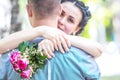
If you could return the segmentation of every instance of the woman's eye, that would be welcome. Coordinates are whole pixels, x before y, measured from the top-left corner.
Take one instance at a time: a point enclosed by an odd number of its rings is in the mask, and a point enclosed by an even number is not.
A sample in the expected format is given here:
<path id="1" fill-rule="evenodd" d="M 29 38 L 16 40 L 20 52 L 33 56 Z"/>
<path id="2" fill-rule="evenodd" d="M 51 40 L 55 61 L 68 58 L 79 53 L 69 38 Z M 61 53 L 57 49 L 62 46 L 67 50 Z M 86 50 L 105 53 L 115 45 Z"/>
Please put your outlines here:
<path id="1" fill-rule="evenodd" d="M 62 12 L 60 16 L 64 16 L 64 12 Z"/>
<path id="2" fill-rule="evenodd" d="M 67 20 L 71 23 L 74 23 L 73 19 L 69 19 Z"/>

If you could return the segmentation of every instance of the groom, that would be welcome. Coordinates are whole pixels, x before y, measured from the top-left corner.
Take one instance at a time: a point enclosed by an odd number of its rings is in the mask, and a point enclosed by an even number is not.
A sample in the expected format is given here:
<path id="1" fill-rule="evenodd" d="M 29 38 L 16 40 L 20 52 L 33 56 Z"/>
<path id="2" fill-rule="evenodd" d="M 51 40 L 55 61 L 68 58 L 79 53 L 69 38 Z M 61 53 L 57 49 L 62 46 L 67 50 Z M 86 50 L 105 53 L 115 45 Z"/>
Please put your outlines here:
<path id="1" fill-rule="evenodd" d="M 70 51 L 67 53 L 62 54 L 58 51 L 54 51 L 55 57 L 50 60 L 48 60 L 46 64 L 44 69 L 43 70 L 39 69 L 37 73 L 33 76 L 32 80 L 99 80 L 100 75 L 98 67 L 96 63 L 92 57 L 83 51 L 77 48 L 73 47 L 71 47 Z M 32 26 L 35 27 L 43 25 L 55 27 L 56 29 L 57 25 L 58 18 L 57 18 L 61 11 L 60 3 L 59 0 L 28 0 L 27 10 L 30 21 Z M 12 67 L 9 61 L 9 57 L 7 54 L 3 54 L 0 59 L 0 80 L 20 80 L 20 75 L 15 72 Z M 41 40 L 35 39 L 35 41 L 39 42 Z M 9 52 L 8 54 L 10 54 Z"/>

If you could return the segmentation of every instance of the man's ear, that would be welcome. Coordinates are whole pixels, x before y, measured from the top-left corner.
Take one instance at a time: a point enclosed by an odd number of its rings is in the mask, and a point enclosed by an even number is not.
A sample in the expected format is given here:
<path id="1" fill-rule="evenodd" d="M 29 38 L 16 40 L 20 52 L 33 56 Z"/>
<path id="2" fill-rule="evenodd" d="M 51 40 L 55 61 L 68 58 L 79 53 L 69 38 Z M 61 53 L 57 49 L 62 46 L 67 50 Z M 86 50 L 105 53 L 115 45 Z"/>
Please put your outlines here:
<path id="1" fill-rule="evenodd" d="M 62 15 L 61 14 L 63 8 L 61 4 L 60 6 L 58 15 Z"/>
<path id="2" fill-rule="evenodd" d="M 29 17 L 32 17 L 32 11 L 29 4 L 26 5 L 27 12 Z"/>

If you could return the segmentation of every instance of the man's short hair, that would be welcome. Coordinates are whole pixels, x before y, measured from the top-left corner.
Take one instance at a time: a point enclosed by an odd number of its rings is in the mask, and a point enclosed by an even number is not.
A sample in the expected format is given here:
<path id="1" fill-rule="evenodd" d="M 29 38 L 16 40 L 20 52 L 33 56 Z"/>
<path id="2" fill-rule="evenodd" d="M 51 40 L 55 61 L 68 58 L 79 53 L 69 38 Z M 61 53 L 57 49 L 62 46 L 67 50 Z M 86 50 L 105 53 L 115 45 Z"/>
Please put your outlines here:
<path id="1" fill-rule="evenodd" d="M 29 3 L 32 8 L 34 12 L 36 17 L 39 18 L 46 18 L 53 15 L 56 15 L 58 12 L 60 4 L 60 0 L 28 0 L 28 5 Z"/>

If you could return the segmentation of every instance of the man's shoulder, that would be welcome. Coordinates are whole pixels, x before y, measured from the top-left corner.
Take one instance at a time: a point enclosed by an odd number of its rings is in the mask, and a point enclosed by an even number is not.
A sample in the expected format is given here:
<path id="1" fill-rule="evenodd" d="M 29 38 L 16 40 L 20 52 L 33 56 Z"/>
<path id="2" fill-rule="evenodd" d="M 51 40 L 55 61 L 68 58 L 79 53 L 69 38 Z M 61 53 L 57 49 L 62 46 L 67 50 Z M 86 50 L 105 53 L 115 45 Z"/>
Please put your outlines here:
<path id="1" fill-rule="evenodd" d="M 88 54 L 88 53 L 83 50 L 73 46 L 70 48 L 70 52 L 72 52 L 86 56 L 92 57 L 92 56 Z"/>
<path id="2" fill-rule="evenodd" d="M 61 65 L 56 65 L 58 66 L 56 67 L 61 66 L 65 68 L 64 70 L 68 70 L 64 67 L 68 67 L 68 69 L 70 69 L 69 73 L 71 72 L 72 74 L 76 76 L 75 74 L 81 75 L 78 73 L 82 73 L 82 77 L 83 76 L 85 80 L 99 80 L 100 76 L 100 71 L 98 66 L 96 62 L 93 57 L 84 51 L 78 48 L 72 46 L 69 51 L 70 52 L 61 54 L 60 52 L 57 52 L 56 51 L 55 56 L 52 60 L 54 61 L 51 62 L 55 63 L 56 62 L 57 64 L 61 64 Z M 70 68 L 67 66 L 71 66 Z M 63 64 L 64 62 L 64 65 L 62 65 Z M 76 80 L 78 80 L 77 78 Z M 67 75 L 67 72 L 66 73 Z"/>
<path id="3" fill-rule="evenodd" d="M 100 76 L 100 71 L 98 66 L 94 58 L 86 52 L 81 49 L 75 47 L 71 47 L 70 52 L 70 54 L 71 52 L 73 56 L 74 54 L 74 59 L 78 60 L 79 64 L 81 64 L 80 68 L 83 72 L 85 76 L 84 77 L 88 80 L 88 79 L 92 79 L 99 80 Z"/>

